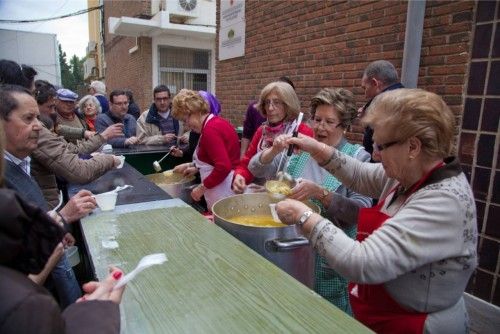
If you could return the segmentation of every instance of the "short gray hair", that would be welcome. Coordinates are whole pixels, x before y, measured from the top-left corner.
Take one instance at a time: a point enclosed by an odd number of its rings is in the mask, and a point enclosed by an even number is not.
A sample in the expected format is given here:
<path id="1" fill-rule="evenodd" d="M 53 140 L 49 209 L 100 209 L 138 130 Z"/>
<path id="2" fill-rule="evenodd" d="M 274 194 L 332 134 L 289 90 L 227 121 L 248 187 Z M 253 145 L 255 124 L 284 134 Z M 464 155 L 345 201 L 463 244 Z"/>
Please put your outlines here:
<path id="1" fill-rule="evenodd" d="M 83 108 L 85 103 L 89 102 L 89 101 L 95 105 L 97 110 L 97 114 L 99 114 L 102 112 L 102 108 L 98 99 L 95 97 L 91 95 L 87 95 L 83 97 L 80 100 L 78 104 L 78 108 L 83 115 Z"/>
<path id="2" fill-rule="evenodd" d="M 105 84 L 101 81 L 96 80 L 91 82 L 90 87 L 94 89 L 98 94 L 106 95 L 106 88 Z"/>
<path id="3" fill-rule="evenodd" d="M 393 84 L 399 82 L 398 74 L 393 64 L 388 61 L 384 60 L 378 60 L 369 64 L 364 71 L 363 76 L 370 78 L 374 78 L 380 81 L 385 85 L 388 86 Z"/>

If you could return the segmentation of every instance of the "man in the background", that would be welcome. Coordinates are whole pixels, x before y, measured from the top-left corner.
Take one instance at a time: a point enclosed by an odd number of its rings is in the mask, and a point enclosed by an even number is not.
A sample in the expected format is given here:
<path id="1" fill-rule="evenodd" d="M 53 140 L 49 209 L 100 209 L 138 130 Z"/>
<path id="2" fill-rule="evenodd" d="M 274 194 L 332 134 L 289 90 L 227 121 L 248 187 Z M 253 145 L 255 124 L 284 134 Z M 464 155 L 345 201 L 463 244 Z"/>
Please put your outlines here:
<path id="1" fill-rule="evenodd" d="M 365 92 L 365 97 L 369 99 L 369 100 L 363 107 L 359 109 L 359 117 L 362 118 L 373 99 L 376 96 L 386 91 L 392 90 L 405 87 L 399 82 L 398 74 L 393 64 L 385 60 L 378 60 L 369 64 L 364 71 L 361 82 L 361 85 Z M 363 139 L 363 145 L 366 151 L 372 154 L 373 150 L 373 129 L 367 126 L 365 129 Z"/>
<path id="2" fill-rule="evenodd" d="M 157 85 L 153 91 L 153 102 L 148 110 L 144 111 L 139 118 L 137 122 L 137 136 L 141 144 L 152 145 L 167 145 L 172 146 L 177 144 L 176 138 L 179 134 L 180 128 L 179 121 L 172 117 L 170 108 L 171 104 L 171 95 L 170 91 L 166 85 Z"/>
<path id="3" fill-rule="evenodd" d="M 106 141 L 114 147 L 127 147 L 138 143 L 138 140 L 136 136 L 136 121 L 134 117 L 128 113 L 128 105 L 129 103 L 128 98 L 124 90 L 113 90 L 110 95 L 110 108 L 109 112 L 99 114 L 96 119 L 95 124 L 96 131 L 100 133 L 104 132 L 111 125 L 119 123 L 123 124 L 123 135 L 109 139 Z"/>
<path id="4" fill-rule="evenodd" d="M 57 133 L 65 138 L 69 142 L 75 143 L 79 140 L 89 138 L 96 133 L 92 131 L 88 131 L 85 122 L 75 111 L 78 95 L 69 89 L 62 88 L 57 90 L 56 101 L 56 109 L 57 113 L 56 122 L 57 126 L 55 129 Z"/>
<path id="5" fill-rule="evenodd" d="M 106 97 L 106 87 L 104 83 L 96 80 L 97 81 L 92 81 L 89 87 L 89 92 L 90 94 L 95 96 L 99 101 L 102 109 L 102 113 L 107 113 L 109 110 L 109 103 L 107 98 Z"/>

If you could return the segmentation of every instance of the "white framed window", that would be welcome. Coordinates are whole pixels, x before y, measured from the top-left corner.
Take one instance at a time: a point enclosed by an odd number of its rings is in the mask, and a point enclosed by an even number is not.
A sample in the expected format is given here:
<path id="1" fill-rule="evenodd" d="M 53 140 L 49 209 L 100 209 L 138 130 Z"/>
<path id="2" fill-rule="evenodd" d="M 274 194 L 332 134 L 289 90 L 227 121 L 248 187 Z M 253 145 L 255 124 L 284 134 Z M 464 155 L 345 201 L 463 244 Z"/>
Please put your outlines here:
<path id="1" fill-rule="evenodd" d="M 173 96 L 181 89 L 184 88 L 195 90 L 201 90 L 210 91 L 210 60 L 211 52 L 208 50 L 203 50 L 163 46 L 159 46 L 159 84 L 164 84 L 168 86 Z"/>

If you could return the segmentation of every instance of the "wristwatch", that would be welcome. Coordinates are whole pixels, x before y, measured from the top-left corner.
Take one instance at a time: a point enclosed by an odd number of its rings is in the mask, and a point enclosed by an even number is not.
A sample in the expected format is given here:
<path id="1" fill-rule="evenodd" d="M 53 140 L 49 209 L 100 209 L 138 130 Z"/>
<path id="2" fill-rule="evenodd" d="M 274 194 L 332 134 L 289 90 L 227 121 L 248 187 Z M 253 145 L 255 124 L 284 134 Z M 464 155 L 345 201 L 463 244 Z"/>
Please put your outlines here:
<path id="1" fill-rule="evenodd" d="M 307 210 L 300 216 L 299 221 L 297 224 L 298 226 L 302 227 L 304 224 L 309 218 L 313 213 L 313 211 L 309 210 Z"/>

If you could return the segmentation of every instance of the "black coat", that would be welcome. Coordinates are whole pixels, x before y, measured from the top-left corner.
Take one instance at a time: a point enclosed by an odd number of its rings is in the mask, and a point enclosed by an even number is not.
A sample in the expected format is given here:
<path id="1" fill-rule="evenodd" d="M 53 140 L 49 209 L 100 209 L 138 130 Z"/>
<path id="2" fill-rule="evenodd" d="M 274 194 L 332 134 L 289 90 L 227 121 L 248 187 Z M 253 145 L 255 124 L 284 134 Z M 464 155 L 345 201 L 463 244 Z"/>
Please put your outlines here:
<path id="1" fill-rule="evenodd" d="M 28 277 L 28 273 L 36 274 L 40 272 L 57 244 L 61 241 L 64 233 L 47 215 L 44 211 L 25 202 L 12 190 L 0 188 L 0 245 L 0 334 L 13 333 L 119 333 L 120 325 L 119 305 L 109 301 L 88 301 L 70 305 L 62 314 L 56 302 L 46 289 L 32 282 Z"/>

